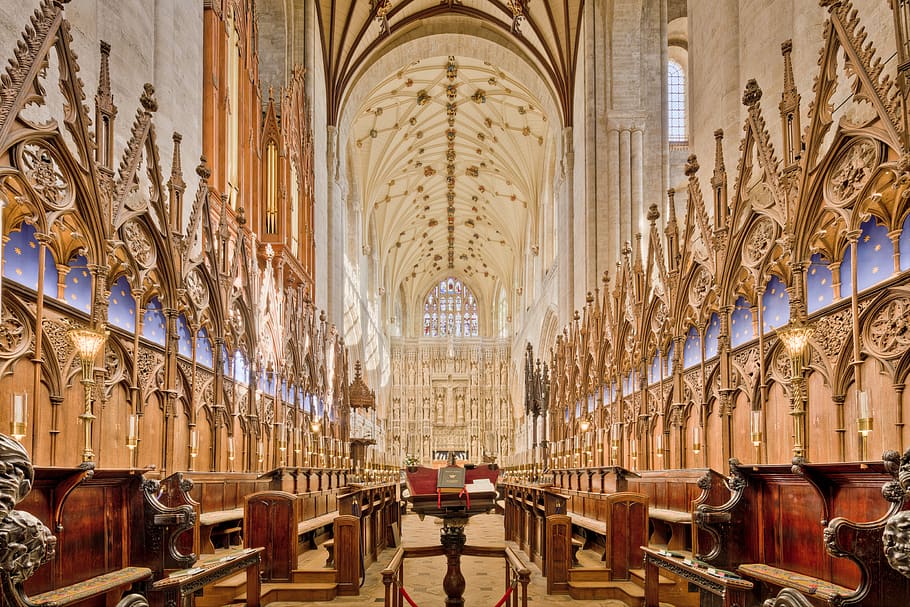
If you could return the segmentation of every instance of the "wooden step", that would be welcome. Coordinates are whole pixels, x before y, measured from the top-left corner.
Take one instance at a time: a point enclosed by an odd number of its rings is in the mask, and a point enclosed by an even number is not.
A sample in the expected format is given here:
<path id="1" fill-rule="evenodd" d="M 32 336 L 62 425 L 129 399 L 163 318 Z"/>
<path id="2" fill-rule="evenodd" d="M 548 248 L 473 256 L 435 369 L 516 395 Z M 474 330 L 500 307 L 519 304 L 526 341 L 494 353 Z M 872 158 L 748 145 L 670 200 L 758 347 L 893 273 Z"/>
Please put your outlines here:
<path id="1" fill-rule="evenodd" d="M 631 607 L 642 607 L 644 603 L 644 589 L 636 583 L 629 581 L 597 582 L 582 582 L 571 581 L 568 583 L 569 595 L 575 600 L 621 600 Z"/>
<path id="2" fill-rule="evenodd" d="M 260 604 L 265 605 L 276 602 L 301 602 L 330 601 L 337 597 L 337 584 L 333 583 L 268 583 L 261 585 Z M 234 596 L 233 603 L 246 603 L 246 592 Z"/>
<path id="3" fill-rule="evenodd" d="M 569 569 L 569 581 L 588 582 L 606 582 L 610 581 L 610 572 L 604 568 L 577 567 Z"/>
<path id="4" fill-rule="evenodd" d="M 196 607 L 218 607 L 232 603 L 237 593 L 245 590 L 246 584 L 246 573 L 242 571 L 236 574 L 221 580 L 204 588 L 202 594 L 195 597 L 194 602 Z"/>
<path id="5" fill-rule="evenodd" d="M 297 583 L 335 583 L 336 577 L 336 569 L 299 569 L 292 571 L 291 576 L 292 582 Z"/>

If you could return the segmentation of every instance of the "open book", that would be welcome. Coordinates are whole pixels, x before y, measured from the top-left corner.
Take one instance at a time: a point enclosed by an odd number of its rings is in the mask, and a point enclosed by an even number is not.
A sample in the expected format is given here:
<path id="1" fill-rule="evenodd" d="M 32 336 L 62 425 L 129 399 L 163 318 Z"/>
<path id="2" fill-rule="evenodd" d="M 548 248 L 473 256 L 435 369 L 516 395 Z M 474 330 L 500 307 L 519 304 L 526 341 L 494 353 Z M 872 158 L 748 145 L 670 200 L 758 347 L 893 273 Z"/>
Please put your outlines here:
<path id="1" fill-rule="evenodd" d="M 475 478 L 472 482 L 465 485 L 465 490 L 469 493 L 494 493 L 496 490 L 492 482 L 487 478 Z"/>

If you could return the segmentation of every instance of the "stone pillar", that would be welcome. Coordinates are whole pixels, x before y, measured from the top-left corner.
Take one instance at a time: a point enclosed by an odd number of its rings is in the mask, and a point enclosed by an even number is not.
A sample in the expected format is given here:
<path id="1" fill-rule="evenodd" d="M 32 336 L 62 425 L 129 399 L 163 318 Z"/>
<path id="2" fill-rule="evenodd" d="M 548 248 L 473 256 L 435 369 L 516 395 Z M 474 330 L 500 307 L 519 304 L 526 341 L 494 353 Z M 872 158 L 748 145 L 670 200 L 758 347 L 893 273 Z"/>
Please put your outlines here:
<path id="1" fill-rule="evenodd" d="M 559 308 L 563 314 L 568 314 L 574 307 L 574 293 L 575 277 L 574 266 L 576 258 L 574 221 L 575 213 L 574 172 L 574 154 L 573 131 L 571 127 L 563 128 L 563 161 L 566 178 L 562 200 L 555 202 L 562 207 L 563 212 L 559 213 L 558 239 L 559 295 Z"/>

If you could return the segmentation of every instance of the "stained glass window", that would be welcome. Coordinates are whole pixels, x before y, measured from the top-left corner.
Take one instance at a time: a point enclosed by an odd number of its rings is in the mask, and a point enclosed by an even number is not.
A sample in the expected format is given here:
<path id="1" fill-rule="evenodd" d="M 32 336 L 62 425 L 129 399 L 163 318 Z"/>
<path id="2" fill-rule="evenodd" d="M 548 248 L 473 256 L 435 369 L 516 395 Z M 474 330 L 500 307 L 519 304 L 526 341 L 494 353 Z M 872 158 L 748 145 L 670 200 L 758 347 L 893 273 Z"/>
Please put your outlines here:
<path id="1" fill-rule="evenodd" d="M 423 321 L 423 335 L 428 336 L 442 336 L 469 337 L 478 335 L 477 300 L 468 288 L 462 284 L 460 280 L 451 277 L 440 281 L 430 290 L 425 299 Z"/>

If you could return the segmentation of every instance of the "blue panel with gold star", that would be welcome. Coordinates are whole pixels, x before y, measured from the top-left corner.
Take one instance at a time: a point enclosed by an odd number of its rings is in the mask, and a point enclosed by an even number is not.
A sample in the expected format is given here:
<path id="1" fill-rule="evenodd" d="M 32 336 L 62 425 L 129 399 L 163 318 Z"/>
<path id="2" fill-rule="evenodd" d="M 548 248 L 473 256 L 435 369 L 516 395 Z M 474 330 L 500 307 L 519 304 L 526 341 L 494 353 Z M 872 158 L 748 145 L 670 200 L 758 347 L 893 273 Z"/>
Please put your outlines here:
<path id="1" fill-rule="evenodd" d="M 213 352 L 212 343 L 209 337 L 206 327 L 202 327 L 197 331 L 196 344 L 196 360 L 198 364 L 212 370 L 213 366 Z"/>
<path id="2" fill-rule="evenodd" d="M 666 370 L 665 377 L 669 377 L 673 373 L 674 369 L 674 362 L 675 342 L 671 341 L 666 355 L 665 359 Z"/>
<path id="3" fill-rule="evenodd" d="M 684 362 L 684 370 L 701 362 L 702 358 L 700 337 L 697 330 L 694 326 L 690 326 L 686 339 L 683 356 Z"/>
<path id="4" fill-rule="evenodd" d="M 828 265 L 828 262 L 819 254 L 817 253 L 812 255 L 810 264 L 807 275 L 807 311 L 811 313 L 833 302 L 833 275 Z"/>
<path id="5" fill-rule="evenodd" d="M 192 358 L 192 334 L 189 328 L 185 314 L 181 313 L 178 317 L 177 322 L 178 344 L 178 351 L 180 355 L 188 358 Z"/>
<path id="6" fill-rule="evenodd" d="M 858 245 L 857 285 L 860 292 L 890 277 L 893 269 L 893 246 L 889 237 L 887 228 L 883 225 L 879 225 L 874 217 L 871 217 L 861 225 L 862 231 Z"/>
<path id="7" fill-rule="evenodd" d="M 780 278 L 772 275 L 766 286 L 766 290 L 762 297 L 762 309 L 764 324 L 764 332 L 769 332 L 779 327 L 786 325 L 789 321 L 789 295 L 786 290 L 786 286 Z"/>
<path id="8" fill-rule="evenodd" d="M 67 304 L 82 311 L 87 313 L 91 311 L 92 299 L 92 279 L 87 267 L 87 259 L 81 255 L 73 259 L 69 265 L 70 269 L 66 275 L 65 300 Z"/>
<path id="9" fill-rule="evenodd" d="M 900 268 L 902 272 L 910 269 L 910 214 L 905 219 L 902 225 L 902 231 L 899 240 Z"/>
<path id="10" fill-rule="evenodd" d="M 234 372 L 233 377 L 235 381 L 244 385 L 249 385 L 249 366 L 246 358 L 244 354 L 240 349 L 234 354 Z"/>
<path id="11" fill-rule="evenodd" d="M 222 349 L 223 373 L 224 377 L 232 378 L 231 366 L 232 362 L 232 358 L 229 354 L 227 347 L 223 343 Z"/>
<path id="12" fill-rule="evenodd" d="M 741 295 L 736 301 L 734 305 L 734 309 L 731 315 L 731 347 L 736 347 L 754 339 L 753 315 L 751 309 L 751 304 Z"/>
<path id="13" fill-rule="evenodd" d="M 38 287 L 38 256 L 39 248 L 35 233 L 35 227 L 24 222 L 19 229 L 10 232 L 3 253 L 3 276 L 11 281 L 25 286 L 36 291 Z M 50 251 L 46 251 L 45 260 L 44 294 L 49 297 L 57 298 L 57 290 L 58 272 Z"/>
<path id="14" fill-rule="evenodd" d="M 713 313 L 708 324 L 705 336 L 705 358 L 709 359 L 717 355 L 718 349 L 718 342 L 720 327 L 719 316 L 715 313 Z"/>
<path id="15" fill-rule="evenodd" d="M 108 316 L 109 323 L 115 326 L 131 333 L 135 332 L 135 300 L 132 295 L 131 291 L 131 287 L 126 276 L 121 276 L 114 283 L 111 288 L 109 301 Z"/>
<path id="16" fill-rule="evenodd" d="M 648 368 L 648 376 L 647 380 L 649 385 L 658 382 L 660 379 L 660 360 L 659 351 L 655 350 L 652 360 Z"/>
<path id="17" fill-rule="evenodd" d="M 165 317 L 163 313 L 163 308 L 159 299 L 156 295 L 148 303 L 143 319 L 143 325 L 142 336 L 152 342 L 162 346 L 165 345 L 167 333 Z"/>

